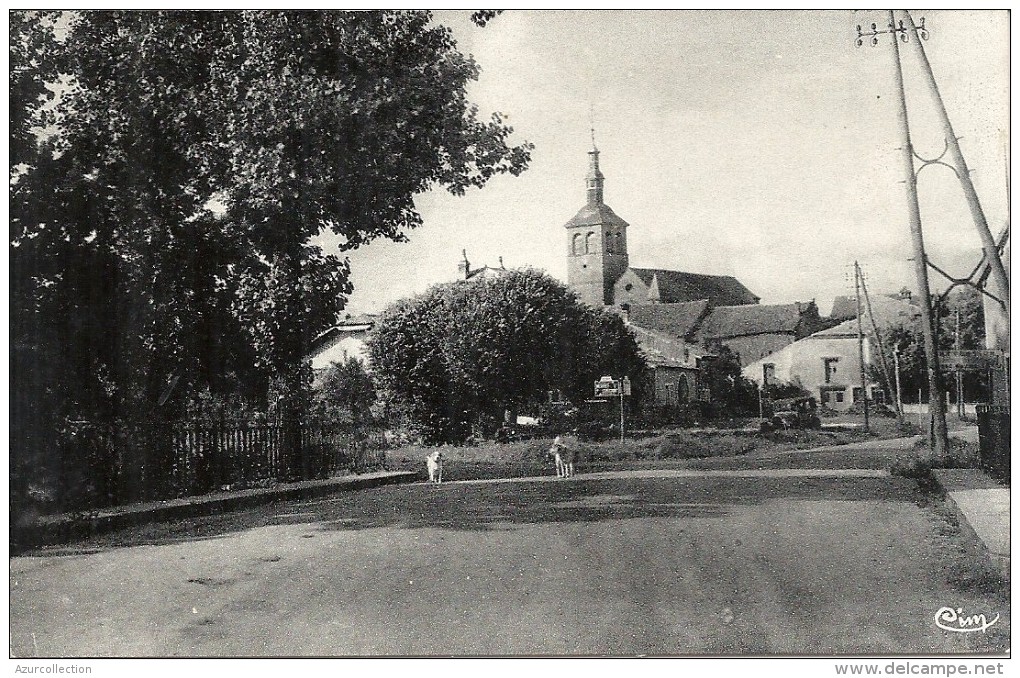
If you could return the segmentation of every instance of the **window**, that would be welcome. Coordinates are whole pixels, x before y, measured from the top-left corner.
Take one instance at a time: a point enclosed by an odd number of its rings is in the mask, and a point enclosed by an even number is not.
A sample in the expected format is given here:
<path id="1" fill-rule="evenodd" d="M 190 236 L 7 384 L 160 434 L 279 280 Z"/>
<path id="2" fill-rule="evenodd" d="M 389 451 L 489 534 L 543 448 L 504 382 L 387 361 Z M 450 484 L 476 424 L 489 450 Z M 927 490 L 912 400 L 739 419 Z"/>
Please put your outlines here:
<path id="1" fill-rule="evenodd" d="M 595 244 L 594 239 L 595 233 L 589 232 L 586 236 L 585 241 L 585 245 L 584 249 L 585 253 L 591 253 L 595 251 Z"/>
<path id="2" fill-rule="evenodd" d="M 613 240 L 613 235 L 610 233 L 606 233 L 605 239 L 606 241 L 606 249 L 607 253 L 614 253 Z"/>
<path id="3" fill-rule="evenodd" d="M 584 253 L 584 237 L 582 233 L 577 233 L 573 236 L 572 245 L 572 253 L 575 255 L 580 255 Z"/>
<path id="4" fill-rule="evenodd" d="M 844 392 L 842 391 L 836 391 L 835 393 L 836 403 L 840 403 L 844 402 Z"/>
<path id="5" fill-rule="evenodd" d="M 831 383 L 837 372 L 837 365 L 839 358 L 830 357 L 828 358 L 823 358 L 824 372 L 824 379 L 825 383 Z"/>
<path id="6" fill-rule="evenodd" d="M 690 401 L 690 386 L 686 377 L 681 376 L 677 384 L 677 403 L 684 403 Z"/>
<path id="7" fill-rule="evenodd" d="M 763 365 L 763 377 L 762 386 L 768 386 L 774 382 L 775 378 L 775 364 L 769 363 Z"/>

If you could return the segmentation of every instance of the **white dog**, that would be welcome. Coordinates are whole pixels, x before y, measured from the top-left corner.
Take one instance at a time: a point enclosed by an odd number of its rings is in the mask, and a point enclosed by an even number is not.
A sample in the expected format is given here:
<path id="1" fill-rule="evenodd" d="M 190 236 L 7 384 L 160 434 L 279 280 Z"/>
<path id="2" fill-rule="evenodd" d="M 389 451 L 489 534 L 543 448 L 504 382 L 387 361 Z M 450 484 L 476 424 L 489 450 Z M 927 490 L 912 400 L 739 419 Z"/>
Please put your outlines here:
<path id="1" fill-rule="evenodd" d="M 443 455 L 439 450 L 435 450 L 425 458 L 429 476 L 429 482 L 438 483 L 442 483 L 443 461 Z"/>
<path id="2" fill-rule="evenodd" d="M 554 458 L 556 466 L 557 476 L 562 478 L 574 476 L 574 472 L 575 450 L 565 444 L 561 436 L 557 436 L 549 450 L 549 456 Z"/>

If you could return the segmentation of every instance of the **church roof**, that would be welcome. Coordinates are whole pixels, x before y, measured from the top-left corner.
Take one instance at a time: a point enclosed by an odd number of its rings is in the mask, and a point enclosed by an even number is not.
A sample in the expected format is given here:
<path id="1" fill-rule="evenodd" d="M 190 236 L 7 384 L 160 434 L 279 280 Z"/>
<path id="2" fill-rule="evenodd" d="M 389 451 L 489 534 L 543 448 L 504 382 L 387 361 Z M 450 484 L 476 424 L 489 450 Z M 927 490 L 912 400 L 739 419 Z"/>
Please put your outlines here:
<path id="1" fill-rule="evenodd" d="M 632 325 L 651 330 L 659 331 L 675 337 L 686 337 L 692 333 L 708 308 L 710 302 L 706 299 L 696 301 L 680 303 L 650 304 L 632 305 L 629 310 L 629 321 Z"/>
<path id="2" fill-rule="evenodd" d="M 687 302 L 707 299 L 714 305 L 731 305 L 758 304 L 759 298 L 733 277 L 701 274 L 659 269 L 643 269 L 633 268 L 631 269 L 646 285 L 651 286 L 653 278 L 657 280 L 659 300 L 663 304 Z"/>
<path id="3" fill-rule="evenodd" d="M 588 204 L 583 207 L 569 220 L 565 226 L 567 228 L 582 226 L 609 225 L 618 226 L 628 226 L 628 223 L 620 217 L 606 204 L 601 203 L 596 205 Z"/>
<path id="4" fill-rule="evenodd" d="M 762 334 L 796 334 L 801 321 L 804 305 L 799 303 L 777 305 L 754 305 L 720 306 L 713 308 L 706 317 L 701 326 L 698 333 L 702 339 L 719 339 Z"/>

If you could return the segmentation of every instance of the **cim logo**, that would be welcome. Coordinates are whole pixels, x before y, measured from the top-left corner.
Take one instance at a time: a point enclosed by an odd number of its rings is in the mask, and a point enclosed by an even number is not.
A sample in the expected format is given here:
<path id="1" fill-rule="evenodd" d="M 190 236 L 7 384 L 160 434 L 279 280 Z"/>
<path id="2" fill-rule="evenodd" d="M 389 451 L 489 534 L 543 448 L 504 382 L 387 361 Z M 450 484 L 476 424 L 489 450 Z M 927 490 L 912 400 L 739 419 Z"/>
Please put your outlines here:
<path id="1" fill-rule="evenodd" d="M 984 613 L 964 617 L 962 608 L 942 607 L 935 613 L 935 624 L 940 628 L 947 631 L 959 633 L 983 632 L 997 622 L 999 618 L 998 614 L 989 621 Z"/>

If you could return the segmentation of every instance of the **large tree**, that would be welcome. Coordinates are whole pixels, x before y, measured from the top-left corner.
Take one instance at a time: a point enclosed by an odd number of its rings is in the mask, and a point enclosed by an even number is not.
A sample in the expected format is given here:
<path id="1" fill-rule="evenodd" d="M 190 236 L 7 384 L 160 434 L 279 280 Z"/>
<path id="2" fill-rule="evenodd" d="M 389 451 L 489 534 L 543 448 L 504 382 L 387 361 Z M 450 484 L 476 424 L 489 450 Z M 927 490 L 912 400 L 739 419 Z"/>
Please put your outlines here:
<path id="1" fill-rule="evenodd" d="M 544 402 L 549 390 L 560 390 L 577 402 L 591 397 L 592 383 L 604 374 L 627 375 L 638 381 L 645 367 L 635 340 L 618 316 L 584 306 L 563 285 L 544 274 L 529 270 L 507 272 L 499 276 L 438 286 L 417 297 L 397 303 L 384 313 L 370 345 L 373 370 L 388 394 L 409 407 L 425 439 L 431 442 L 453 442 L 464 438 L 474 427 L 486 428 L 501 420 L 505 411 L 515 411 Z"/>
<path id="2" fill-rule="evenodd" d="M 341 250 L 349 250 L 378 237 L 400 239 L 421 222 L 413 196 L 440 186 L 458 195 L 500 173 L 520 173 L 528 164 L 530 144 L 511 145 L 511 130 L 498 115 L 482 120 L 464 92 L 480 70 L 473 60 L 459 52 L 448 28 L 434 24 L 429 12 L 185 11 L 90 11 L 52 15 L 12 13 L 12 137 L 17 174 L 12 190 L 12 323 L 18 343 L 33 355 L 16 365 L 14 390 L 43 392 L 65 416 L 91 419 L 171 417 L 179 411 L 184 394 L 201 387 L 239 388 L 223 379 L 228 373 L 257 394 L 273 375 L 282 376 L 295 403 L 301 402 L 301 362 L 308 340 L 333 322 L 351 288 L 346 259 L 320 250 L 312 241 L 325 228 L 341 236 Z M 49 377 L 31 367 L 41 362 L 51 365 Z M 52 109 L 45 106 L 49 91 L 59 93 Z"/>
<path id="3" fill-rule="evenodd" d="M 916 402 L 919 394 L 923 403 L 928 401 L 927 365 L 919 316 L 911 316 L 909 321 L 895 323 L 880 329 L 882 342 L 881 350 L 885 352 L 887 364 L 893 369 L 894 363 L 898 361 L 901 391 L 904 402 Z M 984 348 L 984 318 L 980 292 L 970 287 L 958 287 L 942 297 L 936 307 L 937 329 L 937 344 L 940 351 L 949 351 L 957 346 L 957 314 L 959 317 L 959 348 L 965 351 Z M 987 375 L 979 372 L 966 372 L 963 377 L 965 398 L 972 401 L 987 398 Z M 895 382 L 887 384 L 885 376 L 875 364 L 871 370 L 871 377 L 883 385 L 890 397 L 895 398 Z M 942 376 L 944 390 L 955 390 L 952 377 L 947 373 Z"/>

